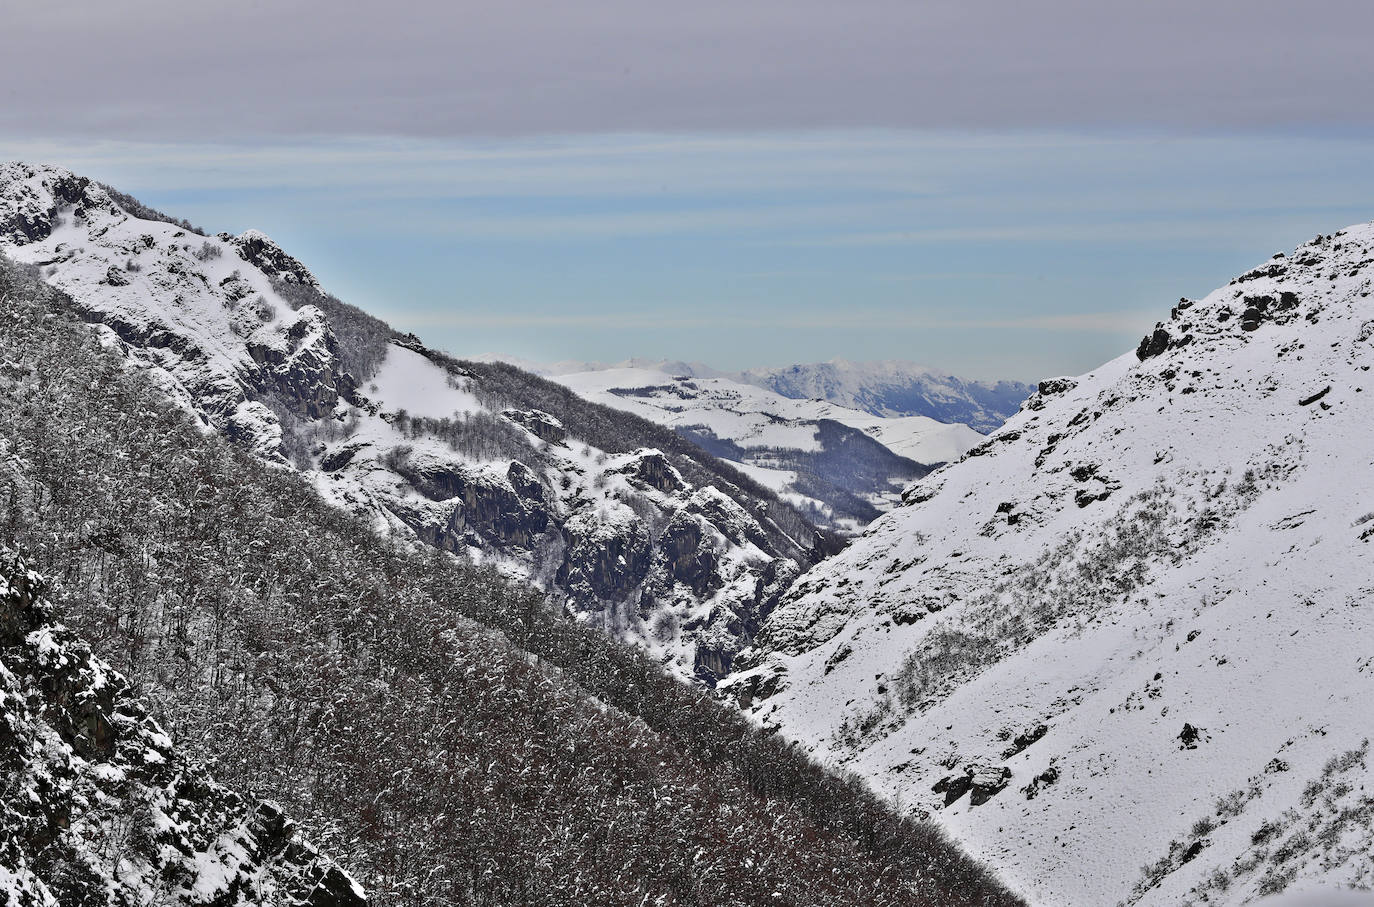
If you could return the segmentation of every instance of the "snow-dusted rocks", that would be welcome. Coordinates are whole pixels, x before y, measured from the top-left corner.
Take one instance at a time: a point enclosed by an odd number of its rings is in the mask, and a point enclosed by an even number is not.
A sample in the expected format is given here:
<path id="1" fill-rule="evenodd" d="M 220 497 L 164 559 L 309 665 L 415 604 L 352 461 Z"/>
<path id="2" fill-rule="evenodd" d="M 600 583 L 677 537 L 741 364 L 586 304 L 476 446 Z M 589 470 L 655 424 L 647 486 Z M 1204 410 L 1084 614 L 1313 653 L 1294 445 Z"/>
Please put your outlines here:
<path id="1" fill-rule="evenodd" d="M 1037 904 L 1231 904 L 1289 888 L 1374 882 L 1374 799 L 1368 754 L 1374 582 L 1373 525 L 1374 376 L 1374 225 L 1361 225 L 1302 245 L 1197 301 L 1182 300 L 1136 350 L 1081 378 L 1048 380 L 989 441 L 909 488 L 904 506 L 878 520 L 848 549 L 805 574 L 764 624 L 759 641 L 729 684 L 755 715 L 914 808 L 926 810 Z M 968 791 L 1001 773 L 1007 782 L 976 804 Z"/>
<path id="2" fill-rule="evenodd" d="M 133 905 L 137 904 L 306 905 L 313 907 L 365 907 L 366 897 L 350 876 L 297 835 L 294 822 L 271 802 L 252 804 L 213 782 L 200 767 L 187 763 L 160 729 L 130 697 L 124 681 L 63 626 L 50 622 L 41 579 L 11 552 L 0 550 L 0 785 L 0 902 L 15 907 L 52 907 L 69 904 Z"/>
<path id="3" fill-rule="evenodd" d="M 0 250 L 13 259 L 38 266 L 49 283 L 71 295 L 84 318 L 104 326 L 133 362 L 151 371 L 175 398 L 216 429 L 232 433 L 259 455 L 285 461 L 280 421 L 272 411 L 283 407 L 311 419 L 329 415 L 352 391 L 352 380 L 337 367 L 337 345 L 322 312 L 309 305 L 296 310 L 275 290 L 274 280 L 314 284 L 314 278 L 262 235 L 203 237 L 170 222 L 136 218 L 125 212 L 105 188 L 61 168 L 0 164 Z"/>

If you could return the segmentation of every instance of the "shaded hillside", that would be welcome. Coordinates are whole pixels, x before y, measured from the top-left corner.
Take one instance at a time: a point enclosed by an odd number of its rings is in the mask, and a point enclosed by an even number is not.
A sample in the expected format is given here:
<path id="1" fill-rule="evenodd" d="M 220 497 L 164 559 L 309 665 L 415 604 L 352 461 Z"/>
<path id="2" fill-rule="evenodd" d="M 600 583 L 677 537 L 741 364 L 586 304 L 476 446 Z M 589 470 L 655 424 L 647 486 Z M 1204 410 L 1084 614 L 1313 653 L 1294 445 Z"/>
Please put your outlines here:
<path id="1" fill-rule="evenodd" d="M 186 905 L 211 903 L 225 907 L 367 907 L 366 895 L 346 873 L 297 834 L 295 823 L 270 801 L 252 803 L 215 783 L 200 766 L 188 761 L 129 691 L 126 681 L 53 617 L 44 595 L 44 580 L 11 550 L 0 548 L 0 902 L 10 907 Z"/>
<path id="2" fill-rule="evenodd" d="M 260 463 L 192 423 L 118 353 L 101 350 L 92 329 L 72 319 L 72 302 L 34 282 L 33 272 L 6 267 L 0 312 L 1 538 L 24 548 L 52 579 L 58 611 L 130 680 L 176 744 L 213 762 L 220 780 L 247 796 L 278 799 L 326 849 L 357 871 L 379 904 L 1009 904 L 1017 902 L 929 826 L 898 818 L 856 782 L 827 774 L 778 738 L 761 734 L 740 716 L 670 677 L 643 655 L 550 610 L 542 595 L 432 549 L 409 550 L 323 500 L 297 473 Z"/>

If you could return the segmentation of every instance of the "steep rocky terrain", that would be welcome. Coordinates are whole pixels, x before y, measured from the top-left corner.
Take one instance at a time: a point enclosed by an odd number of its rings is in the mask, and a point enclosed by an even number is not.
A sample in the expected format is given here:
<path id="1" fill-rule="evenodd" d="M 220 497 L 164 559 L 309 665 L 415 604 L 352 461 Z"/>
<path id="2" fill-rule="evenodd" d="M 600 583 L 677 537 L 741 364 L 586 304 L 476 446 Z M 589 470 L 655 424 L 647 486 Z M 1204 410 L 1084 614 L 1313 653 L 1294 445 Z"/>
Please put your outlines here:
<path id="1" fill-rule="evenodd" d="M 294 822 L 270 801 L 252 803 L 215 783 L 202 768 L 187 761 L 131 694 L 125 681 L 54 617 L 44 597 L 44 580 L 13 552 L 0 547 L 0 902 L 11 907 L 57 907 L 63 905 L 195 904 L 365 907 L 368 899 L 350 876 L 298 835 Z"/>
<path id="2" fill-rule="evenodd" d="M 724 674 L 793 577 L 836 545 L 766 488 L 653 422 L 577 400 L 566 389 L 514 368 L 452 360 L 323 293 L 309 270 L 260 233 L 207 236 L 61 168 L 0 165 L 0 252 L 40 268 L 45 279 L 68 294 L 84 318 L 101 326 L 110 345 L 152 376 L 186 410 L 264 460 L 301 470 L 330 499 L 385 528 L 535 580 L 589 622 L 649 648 L 678 672 L 711 681 Z"/>
<path id="3" fill-rule="evenodd" d="M 622 367 L 555 374 L 554 379 L 588 399 L 634 413 L 678 431 L 774 491 L 817 523 L 850 534 L 896 504 L 904 487 L 937 465 L 955 459 L 982 441 L 982 436 L 964 424 L 945 424 L 923 416 L 884 418 L 822 401 L 792 399 L 755 386 L 721 377 L 696 377 L 653 368 Z"/>
<path id="4" fill-rule="evenodd" d="M 1019 413 L 980 446 L 907 489 L 904 506 L 878 520 L 849 549 L 804 575 L 771 617 L 731 688 L 758 719 L 873 782 L 913 810 L 927 811 L 975 853 L 1000 868 L 1036 904 L 1232 904 L 1291 888 L 1374 884 L 1374 801 L 1369 749 L 1374 627 L 1374 481 L 1369 452 L 1374 449 L 1374 225 L 1361 225 L 1313 240 L 1241 276 L 1201 300 L 1181 300 L 1137 349 L 1085 376 L 1044 381 Z"/>

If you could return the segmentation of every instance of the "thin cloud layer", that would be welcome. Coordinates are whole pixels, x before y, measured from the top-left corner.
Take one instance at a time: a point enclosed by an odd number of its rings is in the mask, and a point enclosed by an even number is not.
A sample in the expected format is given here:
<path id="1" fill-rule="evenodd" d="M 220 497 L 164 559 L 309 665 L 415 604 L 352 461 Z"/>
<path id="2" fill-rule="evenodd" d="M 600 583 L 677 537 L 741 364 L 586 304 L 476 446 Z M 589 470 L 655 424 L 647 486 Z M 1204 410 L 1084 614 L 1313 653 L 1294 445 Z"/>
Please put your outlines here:
<path id="1" fill-rule="evenodd" d="M 7 11 L 0 40 L 0 132 L 14 136 L 96 135 L 151 139 L 257 140 L 265 136 L 340 135 L 454 136 L 722 129 L 1120 127 L 1211 129 L 1365 128 L 1374 118 L 1374 95 L 1367 91 L 1366 37 L 1374 30 L 1374 6 L 1353 0 L 1111 3 L 938 0 L 772 0 L 666 3 L 631 0 L 370 3 L 309 0 L 207 4 L 141 0 L 117 3 L 27 1 Z"/>

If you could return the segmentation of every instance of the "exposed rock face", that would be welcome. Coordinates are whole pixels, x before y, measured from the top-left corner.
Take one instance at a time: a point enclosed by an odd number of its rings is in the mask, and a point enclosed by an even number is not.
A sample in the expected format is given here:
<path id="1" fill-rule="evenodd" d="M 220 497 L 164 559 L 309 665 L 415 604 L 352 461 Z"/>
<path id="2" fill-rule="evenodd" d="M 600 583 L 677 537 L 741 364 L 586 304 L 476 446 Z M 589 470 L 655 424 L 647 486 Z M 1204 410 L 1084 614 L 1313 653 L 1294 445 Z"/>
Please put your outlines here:
<path id="1" fill-rule="evenodd" d="M 283 462 L 286 458 L 278 410 L 309 419 L 326 418 L 355 392 L 355 381 L 339 367 L 337 342 L 324 315 L 312 305 L 296 311 L 273 290 L 273 280 L 317 286 L 310 273 L 262 234 L 250 232 L 238 237 L 195 237 L 176 224 L 132 218 L 101 185 L 58 168 L 34 168 L 9 163 L 0 167 L 0 242 L 9 244 L 6 255 L 44 265 L 53 272 L 49 281 L 73 297 L 83 318 L 110 329 L 132 360 L 162 375 L 174 399 L 217 428 L 229 432 L 258 454 Z"/>
<path id="2" fill-rule="evenodd" d="M 502 412 L 503 417 L 524 427 L 537 437 L 551 444 L 559 444 L 564 442 L 568 435 L 567 429 L 554 417 L 540 410 L 523 411 L 514 409 L 507 409 Z"/>
<path id="3" fill-rule="evenodd" d="M 318 286 L 318 282 L 312 273 L 298 260 L 288 254 L 269 237 L 257 230 L 249 230 L 236 237 L 221 233 L 219 238 L 235 247 L 240 257 L 268 276 L 289 283 L 295 283 L 311 286 Z"/>
<path id="4" fill-rule="evenodd" d="M 670 575 L 700 595 L 721 579 L 715 572 L 717 560 L 713 546 L 707 544 L 707 526 L 700 517 L 680 511 L 666 527 L 659 543 Z"/>
<path id="5" fill-rule="evenodd" d="M 623 599 L 646 578 L 652 561 L 652 550 L 649 535 L 643 524 L 633 519 L 618 524 L 574 518 L 563 526 L 567 542 L 565 560 L 558 574 L 558 581 L 567 591 L 575 606 L 588 607 L 600 602 L 608 602 Z"/>
<path id="6" fill-rule="evenodd" d="M 430 538 L 431 543 L 453 551 L 461 550 L 461 544 L 480 544 L 484 540 L 501 547 L 529 549 L 535 539 L 549 527 L 549 513 L 545 506 L 543 486 L 528 467 L 517 461 L 510 464 L 505 477 L 458 461 L 446 461 L 435 458 L 418 459 L 406 458 L 395 463 L 394 470 L 428 499 L 450 506 L 451 512 L 444 530 L 451 539 Z M 469 530 L 481 538 L 469 538 Z"/>
<path id="7" fill-rule="evenodd" d="M 66 629 L 51 621 L 41 579 L 10 551 L 0 550 L 0 764 L 7 779 L 0 812 L 0 893 L 12 907 L 54 907 L 58 905 L 194 904 L 365 907 L 367 898 L 348 874 L 301 838 L 294 823 L 273 803 L 251 804 L 210 780 L 201 770 L 184 762 L 164 733 L 129 696 L 123 680 Z"/>
<path id="8" fill-rule="evenodd" d="M 680 474 L 671 465 L 663 454 L 657 451 L 639 451 L 622 471 L 647 486 L 662 492 L 672 492 L 683 489 L 685 485 Z"/>

